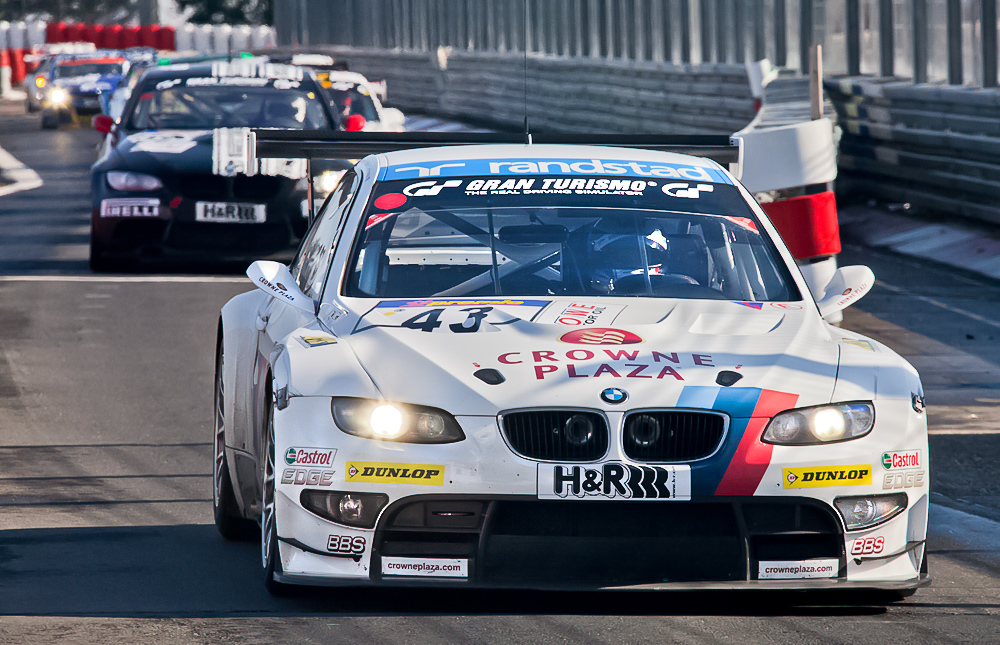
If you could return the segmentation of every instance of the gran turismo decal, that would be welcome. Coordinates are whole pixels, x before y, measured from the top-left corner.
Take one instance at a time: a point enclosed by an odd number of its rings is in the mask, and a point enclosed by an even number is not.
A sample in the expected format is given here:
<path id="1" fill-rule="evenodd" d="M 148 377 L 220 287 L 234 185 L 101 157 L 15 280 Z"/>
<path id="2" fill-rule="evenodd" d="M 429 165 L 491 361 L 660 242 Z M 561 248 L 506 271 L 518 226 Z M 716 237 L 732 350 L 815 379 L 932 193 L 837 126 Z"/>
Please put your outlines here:
<path id="1" fill-rule="evenodd" d="M 439 182 L 433 180 L 414 183 L 407 186 L 402 191 L 404 195 L 412 197 L 437 196 L 444 188 L 455 188 L 462 184 L 462 180 L 451 180 Z"/>
<path id="2" fill-rule="evenodd" d="M 885 470 L 896 470 L 910 468 L 918 468 L 922 466 L 921 454 L 921 450 L 912 450 L 908 451 L 896 451 L 883 453 L 881 460 L 882 465 Z"/>
<path id="3" fill-rule="evenodd" d="M 760 561 L 758 569 L 758 579 L 794 579 L 827 578 L 836 577 L 838 573 L 839 563 L 838 559 L 815 559 L 817 560 L 793 561 Z"/>
<path id="4" fill-rule="evenodd" d="M 333 554 L 354 556 L 364 554 L 366 547 L 366 538 L 362 536 L 336 535 L 328 535 L 327 551 Z"/>
<path id="5" fill-rule="evenodd" d="M 866 555 L 879 554 L 883 552 L 885 541 L 884 536 L 870 536 L 868 537 L 855 539 L 850 551 L 851 555 Z"/>
<path id="6" fill-rule="evenodd" d="M 318 347 L 337 344 L 338 340 L 335 337 L 323 335 L 311 335 L 307 336 L 303 335 L 298 337 L 301 342 L 307 347 Z"/>
<path id="7" fill-rule="evenodd" d="M 671 197 L 693 199 L 698 199 L 703 192 L 714 192 L 714 187 L 710 184 L 697 184 L 693 186 L 686 183 L 671 183 L 664 185 L 661 189 L 663 193 Z"/>
<path id="8" fill-rule="evenodd" d="M 138 218 L 159 217 L 160 200 L 156 198 L 120 198 L 118 199 L 105 199 L 101 201 L 100 210 L 100 217 L 105 218 Z"/>
<path id="9" fill-rule="evenodd" d="M 286 485 L 302 485 L 328 487 L 333 485 L 333 478 L 335 474 L 335 470 L 306 469 L 307 468 L 285 468 L 282 472 L 280 483 Z"/>
<path id="10" fill-rule="evenodd" d="M 849 465 L 839 466 L 792 468 L 783 468 L 783 486 L 787 489 L 795 489 L 820 487 L 868 485 L 872 483 L 871 469 L 869 465 Z"/>
<path id="11" fill-rule="evenodd" d="M 687 500 L 691 498 L 691 466 L 637 466 L 620 463 L 606 463 L 594 467 L 578 465 L 539 464 L 537 473 L 538 485 L 538 497 L 542 499 L 573 499 L 596 498 L 642 500 Z"/>
<path id="12" fill-rule="evenodd" d="M 469 181 L 465 189 L 466 195 L 480 196 L 491 195 L 531 195 L 554 194 L 642 196 L 647 187 L 653 187 L 657 185 L 656 181 L 603 178 L 599 179 L 563 178 L 552 178 L 513 179 L 476 179 Z"/>
<path id="13" fill-rule="evenodd" d="M 885 473 L 883 477 L 883 490 L 892 490 L 914 488 L 922 488 L 925 483 L 925 471 L 908 470 L 904 471 Z"/>
<path id="14" fill-rule="evenodd" d="M 345 465 L 345 482 L 350 483 L 371 483 L 424 485 L 443 486 L 445 466 L 430 464 L 359 462 L 348 461 Z"/>
<path id="15" fill-rule="evenodd" d="M 286 450 L 284 460 L 287 465 L 298 465 L 331 466 L 337 452 L 335 449 L 315 448 L 306 448 L 291 447 Z"/>

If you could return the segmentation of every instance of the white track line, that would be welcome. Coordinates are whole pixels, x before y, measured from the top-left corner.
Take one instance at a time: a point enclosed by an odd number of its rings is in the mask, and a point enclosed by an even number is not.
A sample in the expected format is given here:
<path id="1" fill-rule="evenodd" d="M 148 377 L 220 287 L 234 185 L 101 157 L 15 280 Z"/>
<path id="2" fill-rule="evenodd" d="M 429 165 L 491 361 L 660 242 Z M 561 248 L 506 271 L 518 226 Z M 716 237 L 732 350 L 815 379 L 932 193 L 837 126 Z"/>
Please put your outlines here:
<path id="1" fill-rule="evenodd" d="M 118 276 L 84 275 L 71 276 L 57 275 L 9 275 L 0 277 L 0 282 L 72 282 L 95 283 L 247 283 L 248 287 L 252 286 L 248 278 L 236 276 Z"/>
<path id="2" fill-rule="evenodd" d="M 0 186 L 0 196 L 37 188 L 43 185 L 42 179 L 36 172 L 19 161 L 4 149 L 0 147 L 0 174 L 13 183 L 5 186 Z"/>

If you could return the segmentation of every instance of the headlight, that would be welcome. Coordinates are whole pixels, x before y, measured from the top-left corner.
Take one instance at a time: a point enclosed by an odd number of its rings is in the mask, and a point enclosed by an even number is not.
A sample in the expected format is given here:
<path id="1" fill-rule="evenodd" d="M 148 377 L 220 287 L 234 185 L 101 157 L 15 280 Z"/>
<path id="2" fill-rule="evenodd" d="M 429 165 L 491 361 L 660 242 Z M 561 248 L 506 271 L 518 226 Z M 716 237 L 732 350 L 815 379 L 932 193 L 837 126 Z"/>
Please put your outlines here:
<path id="1" fill-rule="evenodd" d="M 337 187 L 345 171 L 335 171 L 327 170 L 320 175 L 314 178 L 314 187 L 320 192 L 324 194 L 328 194 L 334 191 Z"/>
<path id="2" fill-rule="evenodd" d="M 65 104 L 68 100 L 69 96 L 67 92 L 60 88 L 55 88 L 50 92 L 49 97 L 50 101 L 55 104 Z"/>
<path id="3" fill-rule="evenodd" d="M 898 494 L 843 497 L 839 497 L 834 500 L 834 504 L 844 520 L 846 529 L 852 531 L 870 528 L 883 523 L 901 513 L 907 508 L 908 501 L 906 493 L 896 493 Z"/>
<path id="4" fill-rule="evenodd" d="M 121 191 L 148 191 L 157 190 L 163 187 L 161 180 L 154 176 L 146 174 L 123 171 L 109 171 L 107 174 L 107 183 L 113 189 Z"/>
<path id="5" fill-rule="evenodd" d="M 772 419 L 763 433 L 762 442 L 783 445 L 799 445 L 818 444 L 849 440 L 864 436 L 871 431 L 874 421 L 874 408 L 871 402 L 857 402 L 836 405 L 805 408 L 783 412 L 777 415 Z"/>
<path id="6" fill-rule="evenodd" d="M 443 410 L 422 406 L 386 402 L 368 399 L 343 397 L 332 399 L 331 408 L 334 421 L 343 432 L 366 438 L 409 443 L 450 443 L 463 440 L 465 436 L 454 417 Z"/>
<path id="7" fill-rule="evenodd" d="M 40 88 L 44 88 L 46 84 L 46 79 L 42 76 L 38 76 L 35 80 L 36 87 Z"/>
<path id="8" fill-rule="evenodd" d="M 388 502 L 388 496 L 384 494 L 331 491 L 323 491 L 307 489 L 300 494 L 300 503 L 308 510 L 322 517 L 341 524 L 363 528 L 373 528 L 380 512 Z"/>

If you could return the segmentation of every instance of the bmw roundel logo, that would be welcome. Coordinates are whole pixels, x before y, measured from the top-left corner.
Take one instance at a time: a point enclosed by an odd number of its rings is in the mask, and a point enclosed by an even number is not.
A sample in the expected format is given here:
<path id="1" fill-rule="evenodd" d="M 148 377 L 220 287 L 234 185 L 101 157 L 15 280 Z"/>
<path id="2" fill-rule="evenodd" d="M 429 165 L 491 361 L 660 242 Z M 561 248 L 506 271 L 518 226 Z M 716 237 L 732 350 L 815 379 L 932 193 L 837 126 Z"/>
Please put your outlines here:
<path id="1" fill-rule="evenodd" d="M 601 392 L 600 396 L 603 401 L 610 404 L 616 404 L 624 402 L 628 398 L 628 394 L 624 390 L 617 388 L 607 388 Z"/>

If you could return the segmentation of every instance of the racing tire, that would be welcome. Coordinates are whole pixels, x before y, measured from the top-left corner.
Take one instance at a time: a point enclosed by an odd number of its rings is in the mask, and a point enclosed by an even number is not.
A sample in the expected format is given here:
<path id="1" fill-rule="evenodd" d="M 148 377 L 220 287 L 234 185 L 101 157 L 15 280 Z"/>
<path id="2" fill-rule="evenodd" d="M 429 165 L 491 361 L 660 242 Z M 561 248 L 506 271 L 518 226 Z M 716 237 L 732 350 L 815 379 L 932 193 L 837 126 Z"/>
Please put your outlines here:
<path id="1" fill-rule="evenodd" d="M 26 100 L 25 102 L 26 106 L 26 113 L 32 113 L 36 112 L 40 109 L 34 105 L 30 100 Z"/>
<path id="2" fill-rule="evenodd" d="M 41 129 L 45 130 L 54 129 L 58 128 L 58 122 L 52 119 L 47 117 L 43 114 L 41 118 Z"/>
<path id="3" fill-rule="evenodd" d="M 269 391 L 265 406 L 267 413 L 261 492 L 262 496 L 262 510 L 260 531 L 261 543 L 261 558 L 265 587 L 270 594 L 276 596 L 287 596 L 293 591 L 289 585 L 277 581 L 274 576 L 282 574 L 275 507 L 275 442 L 273 416 L 273 401 Z"/>
<path id="4" fill-rule="evenodd" d="M 258 538 L 259 529 L 256 523 L 243 517 L 239 509 L 233 489 L 225 449 L 224 417 L 225 405 L 223 378 L 223 348 L 221 338 L 217 348 L 215 382 L 215 399 L 213 482 L 213 508 L 215 525 L 221 536 L 228 541 L 252 541 Z"/>

